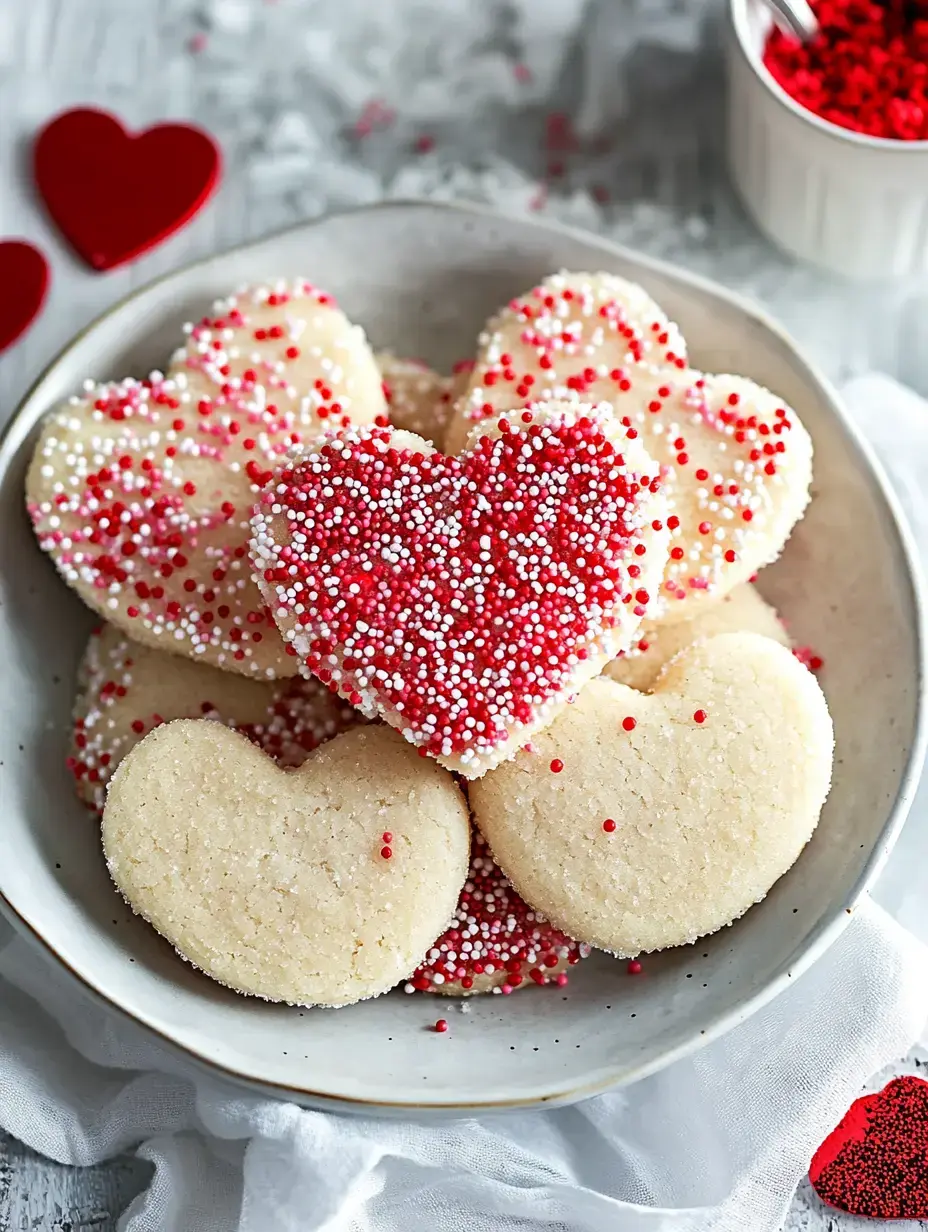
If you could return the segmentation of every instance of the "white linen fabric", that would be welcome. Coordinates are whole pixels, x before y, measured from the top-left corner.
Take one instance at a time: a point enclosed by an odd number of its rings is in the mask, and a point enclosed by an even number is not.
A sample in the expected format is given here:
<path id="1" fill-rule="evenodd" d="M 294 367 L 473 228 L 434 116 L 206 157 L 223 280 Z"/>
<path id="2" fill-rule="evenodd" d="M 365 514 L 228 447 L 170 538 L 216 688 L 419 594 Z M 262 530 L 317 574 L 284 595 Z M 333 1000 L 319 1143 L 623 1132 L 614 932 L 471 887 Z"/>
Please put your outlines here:
<path id="1" fill-rule="evenodd" d="M 928 906 L 910 871 L 924 867 L 928 846 L 928 793 L 923 789 L 874 901 L 865 901 L 836 945 L 793 988 L 720 1040 L 650 1079 L 570 1108 L 435 1124 L 339 1117 L 253 1096 L 204 1076 L 134 1027 L 86 999 L 26 942 L 0 926 L 0 1124 L 31 1147 L 62 1162 L 85 1165 L 134 1147 L 155 1166 L 153 1181 L 122 1217 L 125 1232 L 516 1232 L 776 1232 L 815 1148 L 872 1075 L 904 1056 L 920 1036 L 928 1013 Z M 845 389 L 848 405 L 889 469 L 924 553 L 928 555 L 928 514 L 919 467 L 928 468 L 928 405 L 884 377 L 867 376 Z"/>

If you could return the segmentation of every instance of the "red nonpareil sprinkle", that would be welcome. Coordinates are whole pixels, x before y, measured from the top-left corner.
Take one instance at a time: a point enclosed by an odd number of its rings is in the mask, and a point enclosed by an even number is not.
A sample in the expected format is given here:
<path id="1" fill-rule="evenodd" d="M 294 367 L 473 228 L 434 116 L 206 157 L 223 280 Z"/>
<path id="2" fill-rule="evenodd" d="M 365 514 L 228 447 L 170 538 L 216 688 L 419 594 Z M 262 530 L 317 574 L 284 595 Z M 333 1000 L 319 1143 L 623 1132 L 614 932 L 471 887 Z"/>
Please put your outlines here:
<path id="1" fill-rule="evenodd" d="M 623 719 L 622 724 L 623 729 L 627 732 L 633 731 L 637 727 L 637 722 L 635 718 L 631 716 L 628 716 Z"/>
<path id="2" fill-rule="evenodd" d="M 698 709 L 693 713 L 693 718 L 696 723 L 701 725 L 705 723 L 708 717 L 707 711 L 703 709 Z"/>
<path id="3" fill-rule="evenodd" d="M 606 833 L 613 833 L 616 829 L 616 823 L 614 819 L 608 818 L 603 821 L 602 828 Z"/>
<path id="4" fill-rule="evenodd" d="M 435 1022 L 433 1029 L 436 1033 L 444 1033 L 448 1031 L 449 1027 L 448 1021 L 444 1019 L 440 1019 Z"/>
<path id="5" fill-rule="evenodd" d="M 821 1199 L 834 1208 L 877 1220 L 928 1219 L 928 1083 L 915 1075 L 894 1079 L 880 1092 L 857 1099 L 843 1119 L 814 1154 L 809 1172 L 810 1181 Z"/>
<path id="6" fill-rule="evenodd" d="M 824 667 L 824 659 L 814 651 L 812 647 L 804 645 L 794 647 L 792 653 L 799 661 L 811 671 L 816 673 Z"/>
<path id="7" fill-rule="evenodd" d="M 574 941 L 529 906 L 514 889 L 493 859 L 482 835 L 474 831 L 470 867 L 452 922 L 444 934 L 438 938 L 406 986 L 406 991 L 436 991 L 444 985 L 458 983 L 467 991 L 478 977 L 495 976 L 497 993 L 504 982 L 512 990 L 512 979 L 527 974 L 536 985 L 563 984 L 567 978 L 561 967 L 574 965 L 590 954 L 590 947 Z"/>
<path id="8" fill-rule="evenodd" d="M 555 758 L 550 763 L 550 769 L 552 773 L 558 774 L 562 772 L 564 768 L 564 764 L 561 759 Z"/>
<path id="9" fill-rule="evenodd" d="M 265 490 L 253 519 L 252 558 L 266 597 L 308 668 L 368 714 L 383 714 L 412 742 L 434 756 L 460 759 L 465 765 L 498 751 L 513 732 L 565 696 L 581 660 L 614 643 L 615 630 L 625 627 L 632 600 L 642 616 L 652 596 L 630 580 L 628 569 L 638 543 L 649 539 L 653 485 L 625 462 L 613 425 L 574 410 L 544 411 L 526 426 L 519 415 L 497 422 L 498 435 L 484 435 L 460 458 L 396 447 L 391 431 L 373 427 L 343 432 L 304 455 Z"/>
<path id="10" fill-rule="evenodd" d="M 773 26 L 762 55 L 765 66 L 781 87 L 799 104 L 832 124 L 859 133 L 890 140 L 911 141 L 928 139 L 928 7 L 921 3 L 868 3 L 864 0 L 811 0 L 820 26 L 819 34 L 805 45 Z"/>
<path id="11" fill-rule="evenodd" d="M 392 848 L 388 846 L 384 846 L 381 850 L 380 855 L 385 860 L 389 860 L 392 858 L 393 854 Z"/>
<path id="12" fill-rule="evenodd" d="M 641 973 L 642 969 L 642 965 L 640 961 L 636 959 L 631 959 L 627 965 L 627 972 L 631 975 L 636 975 Z"/>

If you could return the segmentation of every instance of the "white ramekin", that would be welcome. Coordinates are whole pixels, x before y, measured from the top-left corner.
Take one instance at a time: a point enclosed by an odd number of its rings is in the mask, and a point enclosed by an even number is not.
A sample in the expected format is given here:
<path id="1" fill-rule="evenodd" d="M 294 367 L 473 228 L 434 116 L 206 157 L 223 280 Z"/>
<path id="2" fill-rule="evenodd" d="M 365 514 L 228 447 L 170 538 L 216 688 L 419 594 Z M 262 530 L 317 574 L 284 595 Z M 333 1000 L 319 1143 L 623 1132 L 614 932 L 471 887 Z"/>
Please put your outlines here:
<path id="1" fill-rule="evenodd" d="M 731 0 L 727 35 L 728 93 L 728 147 L 731 176 L 748 209 L 761 229 L 789 253 L 849 277 L 865 279 L 903 276 L 928 272 L 928 141 L 904 142 L 861 136 L 828 123 L 791 100 L 762 64 L 762 50 L 773 19 L 762 0 Z"/>

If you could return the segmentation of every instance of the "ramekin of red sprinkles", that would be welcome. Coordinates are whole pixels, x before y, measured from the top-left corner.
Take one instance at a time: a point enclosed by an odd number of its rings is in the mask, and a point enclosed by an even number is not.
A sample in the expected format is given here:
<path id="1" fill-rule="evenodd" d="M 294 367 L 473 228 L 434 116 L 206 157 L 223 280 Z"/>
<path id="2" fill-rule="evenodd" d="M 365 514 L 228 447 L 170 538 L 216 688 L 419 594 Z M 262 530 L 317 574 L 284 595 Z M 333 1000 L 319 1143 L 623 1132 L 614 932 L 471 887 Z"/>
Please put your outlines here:
<path id="1" fill-rule="evenodd" d="M 729 162 L 733 180 L 754 220 L 767 235 L 790 254 L 851 278 L 878 279 L 928 273 L 928 2 L 917 0 L 810 0 L 820 22 L 820 33 L 806 47 L 777 29 L 763 0 L 731 0 L 727 43 Z"/>

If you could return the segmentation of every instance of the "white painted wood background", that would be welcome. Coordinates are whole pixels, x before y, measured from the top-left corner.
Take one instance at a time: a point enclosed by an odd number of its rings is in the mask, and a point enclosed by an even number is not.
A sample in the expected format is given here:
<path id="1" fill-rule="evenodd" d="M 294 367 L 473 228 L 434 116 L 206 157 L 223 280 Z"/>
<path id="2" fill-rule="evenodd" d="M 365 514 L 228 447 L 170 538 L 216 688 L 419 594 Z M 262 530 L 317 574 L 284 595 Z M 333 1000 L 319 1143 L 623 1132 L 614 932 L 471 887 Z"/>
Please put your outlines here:
<path id="1" fill-rule="evenodd" d="M 512 210 L 531 208 L 547 196 L 545 210 L 706 273 L 767 303 L 834 378 L 877 367 L 928 394 L 928 283 L 858 288 L 787 262 L 759 237 L 731 195 L 721 163 L 723 92 L 717 7 L 708 0 L 478 0 L 223 0 L 0 0 L 0 236 L 24 235 L 43 246 L 53 265 L 53 286 L 46 312 L 26 339 L 0 361 L 0 420 L 4 420 L 41 367 L 74 332 L 122 294 L 186 260 L 342 204 L 420 192 L 497 201 Z M 107 105 L 136 127 L 160 118 L 193 117 L 218 135 L 227 169 L 221 194 L 191 227 L 129 269 L 101 277 L 85 271 L 60 242 L 32 197 L 27 171 L 29 144 L 37 126 L 62 107 L 80 103 Z M 108 1231 L 147 1176 L 147 1165 L 126 1158 L 80 1171 L 53 1164 L 0 1136 L 0 1230 Z M 874 1225 L 829 1214 L 803 1186 L 787 1221 L 789 1232 L 844 1232 Z M 565 156 L 543 149 L 546 120 L 552 109 L 570 114 L 583 140 Z M 361 137 L 352 130 L 368 103 L 377 100 L 396 111 L 396 118 Z M 551 159 L 563 159 L 567 168 L 538 196 Z"/>

